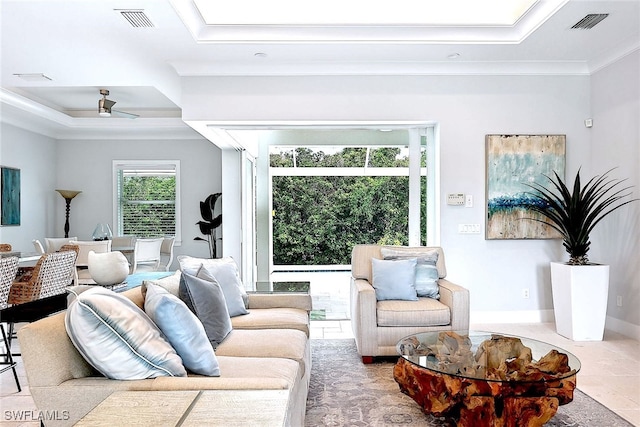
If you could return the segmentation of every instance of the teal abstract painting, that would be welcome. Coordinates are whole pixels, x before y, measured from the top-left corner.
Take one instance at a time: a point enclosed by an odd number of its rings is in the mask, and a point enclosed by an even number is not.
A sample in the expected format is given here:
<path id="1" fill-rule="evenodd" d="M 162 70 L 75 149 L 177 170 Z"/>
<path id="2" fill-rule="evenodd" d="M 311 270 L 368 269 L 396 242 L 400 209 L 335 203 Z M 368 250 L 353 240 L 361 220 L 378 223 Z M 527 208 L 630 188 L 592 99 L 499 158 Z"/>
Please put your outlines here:
<path id="1" fill-rule="evenodd" d="M 0 225 L 20 225 L 20 170 L 18 169 L 6 167 L 0 167 L 0 198 L 1 202 L 0 209 Z"/>
<path id="2" fill-rule="evenodd" d="M 486 135 L 486 186 L 487 214 L 486 239 L 540 239 L 559 238 L 558 233 L 546 224 L 526 219 L 528 218 L 543 219 L 540 215 L 528 208 L 533 202 L 527 193 L 534 191 L 525 184 L 537 183 L 547 185 L 544 175 L 553 176 L 554 171 L 562 178 L 565 174 L 565 157 L 566 135 Z"/>

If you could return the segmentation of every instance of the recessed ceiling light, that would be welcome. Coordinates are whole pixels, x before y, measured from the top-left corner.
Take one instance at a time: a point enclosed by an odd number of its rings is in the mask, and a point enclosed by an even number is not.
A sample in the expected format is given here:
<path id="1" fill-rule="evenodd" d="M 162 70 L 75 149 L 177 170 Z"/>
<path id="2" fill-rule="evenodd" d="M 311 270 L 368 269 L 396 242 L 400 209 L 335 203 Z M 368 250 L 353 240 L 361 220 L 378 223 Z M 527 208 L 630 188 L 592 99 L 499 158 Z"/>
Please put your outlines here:
<path id="1" fill-rule="evenodd" d="M 18 77 L 26 81 L 32 81 L 30 82 L 41 81 L 52 81 L 52 79 L 44 74 L 42 73 L 14 73 L 13 75 Z"/>

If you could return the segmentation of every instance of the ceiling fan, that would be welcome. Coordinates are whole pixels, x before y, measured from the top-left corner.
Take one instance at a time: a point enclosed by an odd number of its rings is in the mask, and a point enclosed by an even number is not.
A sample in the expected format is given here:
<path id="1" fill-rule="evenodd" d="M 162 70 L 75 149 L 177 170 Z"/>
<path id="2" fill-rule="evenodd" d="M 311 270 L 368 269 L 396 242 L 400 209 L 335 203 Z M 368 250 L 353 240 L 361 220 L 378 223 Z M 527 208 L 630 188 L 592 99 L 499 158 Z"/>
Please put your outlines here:
<path id="1" fill-rule="evenodd" d="M 109 94 L 109 90 L 105 89 L 100 89 L 99 92 L 102 97 L 98 103 L 98 112 L 101 117 L 109 117 L 113 114 L 121 117 L 133 119 L 137 118 L 140 116 L 135 114 L 117 110 L 112 110 L 113 105 L 117 102 L 107 99 L 107 97 Z"/>

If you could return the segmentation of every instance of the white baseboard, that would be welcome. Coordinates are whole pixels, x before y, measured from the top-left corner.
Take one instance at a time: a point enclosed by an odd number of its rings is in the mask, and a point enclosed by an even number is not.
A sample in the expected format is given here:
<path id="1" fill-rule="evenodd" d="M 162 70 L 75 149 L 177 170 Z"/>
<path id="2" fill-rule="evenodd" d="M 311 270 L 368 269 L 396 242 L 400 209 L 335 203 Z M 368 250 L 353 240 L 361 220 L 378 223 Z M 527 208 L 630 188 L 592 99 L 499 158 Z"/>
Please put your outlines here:
<path id="1" fill-rule="evenodd" d="M 554 322 L 554 317 L 553 310 L 526 310 L 524 311 L 474 311 L 470 312 L 470 323 L 494 323 L 498 324 L 503 323 L 539 323 Z"/>
<path id="2" fill-rule="evenodd" d="M 606 318 L 605 329 L 613 331 L 636 340 L 640 341 L 640 326 L 632 324 L 628 322 L 608 316 Z"/>
<path id="3" fill-rule="evenodd" d="M 550 310 L 536 310 L 514 311 L 472 311 L 470 314 L 470 324 L 490 324 L 513 323 L 541 323 L 554 322 L 554 314 L 552 309 Z M 607 316 L 606 320 L 605 329 L 612 331 L 633 339 L 640 341 L 640 326 L 622 320 Z"/>

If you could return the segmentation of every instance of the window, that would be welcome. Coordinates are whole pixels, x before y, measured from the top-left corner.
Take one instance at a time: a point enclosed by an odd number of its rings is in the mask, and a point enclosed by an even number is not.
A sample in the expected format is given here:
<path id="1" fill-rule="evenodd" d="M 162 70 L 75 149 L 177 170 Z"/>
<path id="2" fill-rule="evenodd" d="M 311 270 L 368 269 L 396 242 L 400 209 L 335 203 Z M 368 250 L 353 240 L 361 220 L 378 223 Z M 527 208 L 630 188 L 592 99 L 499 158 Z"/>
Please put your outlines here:
<path id="1" fill-rule="evenodd" d="M 410 220 L 411 214 L 409 145 L 383 146 L 335 146 L 270 146 L 272 253 L 274 267 L 289 265 L 346 265 L 350 263 L 351 250 L 355 244 L 370 243 L 408 245 L 410 241 Z M 416 191 L 417 201 L 412 208 L 417 210 L 415 229 L 419 244 L 427 245 L 427 151 L 426 138 L 418 138 L 418 178 Z"/>
<path id="2" fill-rule="evenodd" d="M 179 161 L 114 161 L 113 165 L 114 177 L 114 222 L 116 235 L 134 235 L 139 237 L 176 236 L 176 242 L 180 242 L 179 195 Z"/>

